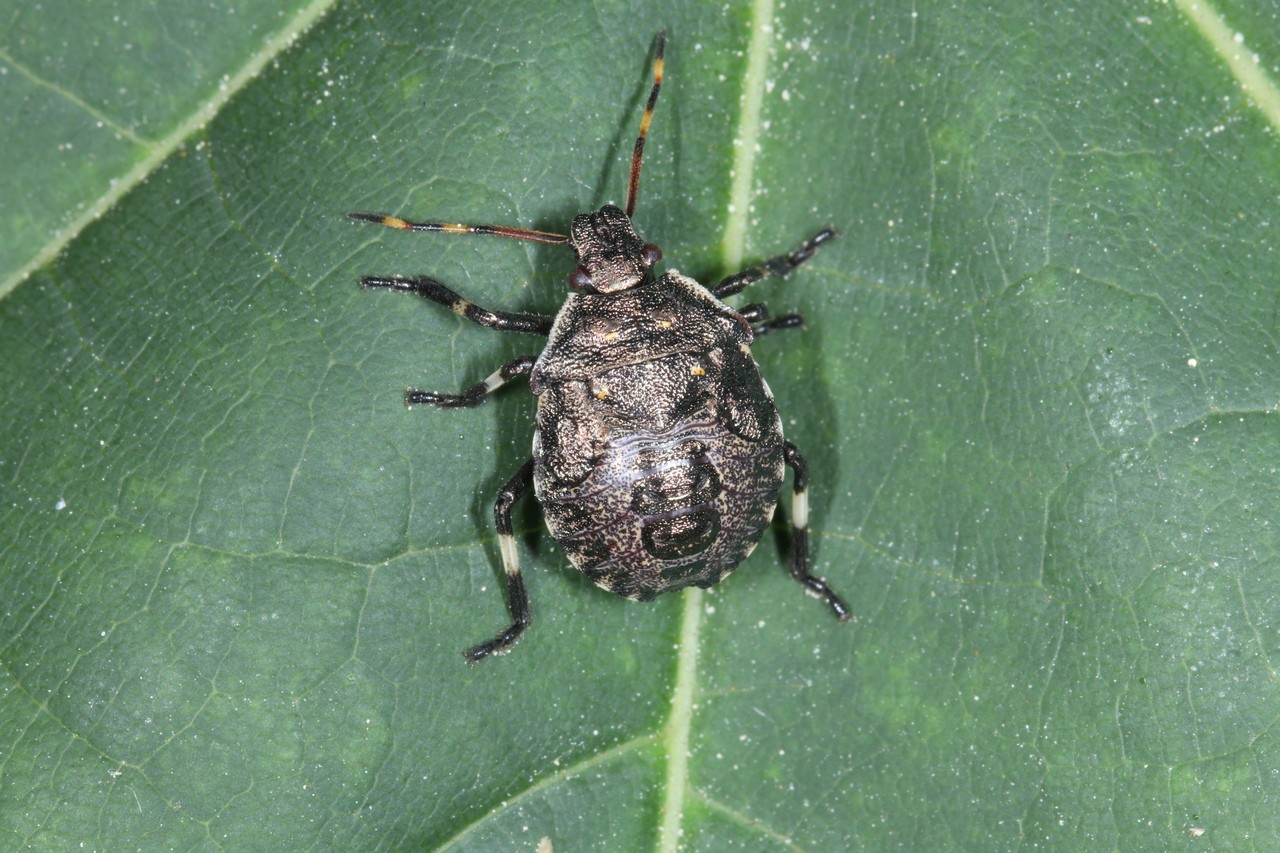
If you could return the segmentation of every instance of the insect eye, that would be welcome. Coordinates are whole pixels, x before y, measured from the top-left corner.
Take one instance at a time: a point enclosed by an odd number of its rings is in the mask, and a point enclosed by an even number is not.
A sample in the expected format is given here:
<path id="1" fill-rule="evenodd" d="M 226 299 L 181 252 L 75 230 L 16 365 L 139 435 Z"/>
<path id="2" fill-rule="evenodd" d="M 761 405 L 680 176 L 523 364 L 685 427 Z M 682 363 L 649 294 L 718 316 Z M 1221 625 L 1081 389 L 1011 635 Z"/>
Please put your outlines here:
<path id="1" fill-rule="evenodd" d="M 662 250 L 656 245 L 652 243 L 643 245 L 643 250 L 642 257 L 646 267 L 651 267 L 659 261 L 662 257 Z"/>
<path id="2" fill-rule="evenodd" d="M 568 279 L 570 287 L 576 290 L 586 290 L 591 288 L 592 284 L 592 277 L 583 266 L 579 266 L 570 273 Z"/>

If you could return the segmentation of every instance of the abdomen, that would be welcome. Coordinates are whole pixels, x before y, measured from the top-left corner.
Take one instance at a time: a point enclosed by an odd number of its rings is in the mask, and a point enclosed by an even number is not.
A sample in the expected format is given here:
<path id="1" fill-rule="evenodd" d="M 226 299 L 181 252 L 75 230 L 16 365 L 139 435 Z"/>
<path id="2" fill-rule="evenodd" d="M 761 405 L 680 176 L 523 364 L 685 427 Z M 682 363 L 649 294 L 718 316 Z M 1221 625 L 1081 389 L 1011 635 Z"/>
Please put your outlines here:
<path id="1" fill-rule="evenodd" d="M 762 440 L 750 440 L 733 433 L 717 420 L 713 407 L 704 409 L 661 430 L 610 431 L 591 463 L 587 477 L 571 485 L 557 479 L 535 451 L 535 487 L 549 529 L 575 566 L 601 587 L 633 599 L 647 600 L 662 592 L 690 585 L 709 587 L 731 572 L 754 548 L 772 518 L 783 476 L 782 439 L 772 431 Z"/>

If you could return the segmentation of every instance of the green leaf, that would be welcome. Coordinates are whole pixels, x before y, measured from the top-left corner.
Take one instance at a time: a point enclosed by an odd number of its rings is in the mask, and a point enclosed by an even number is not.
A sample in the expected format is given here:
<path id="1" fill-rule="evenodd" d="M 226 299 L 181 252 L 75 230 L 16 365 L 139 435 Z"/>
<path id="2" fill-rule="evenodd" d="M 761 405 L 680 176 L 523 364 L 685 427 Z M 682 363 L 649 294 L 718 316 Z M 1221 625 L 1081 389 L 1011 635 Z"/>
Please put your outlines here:
<path id="1" fill-rule="evenodd" d="M 278 57 L 261 47 L 264 20 L 208 38 L 198 28 L 153 30 L 244 85 L 155 169 L 146 159 L 198 120 L 208 87 L 182 81 L 168 58 L 148 77 L 85 21 L 59 29 L 26 10 L 7 31 L 0 86 L 44 88 L 42 115 L 71 114 L 117 71 L 166 95 L 113 121 L 152 143 L 122 142 L 35 206 L 24 176 L 5 169 L 8 271 L 61 245 L 48 235 L 115 177 L 146 176 L 0 302 L 0 524 L 0 846 L 7 848 L 334 848 L 561 849 L 1187 849 L 1273 849 L 1280 841 L 1280 750 L 1270 737 L 1280 706 L 1280 548 L 1276 535 L 1280 319 L 1275 232 L 1280 14 L 1244 8 L 1090 2 L 1049 10 L 1007 2 L 926 7 L 871 3 L 840 11 L 806 2 L 632 10 L 628 5 L 340 3 Z M 531 505 L 517 516 L 535 623 L 510 655 L 468 669 L 459 652 L 506 624 L 491 501 L 529 453 L 534 402 L 519 386 L 470 411 L 404 411 L 403 388 L 462 389 L 539 341 L 489 332 L 423 301 L 355 287 L 359 274 L 432 274 L 490 309 L 554 311 L 572 263 L 563 247 L 393 231 L 346 221 L 351 209 L 564 231 L 572 215 L 622 198 L 632 141 L 648 87 L 652 36 L 669 27 L 667 75 L 647 151 L 636 226 L 677 267 L 706 281 L 793 246 L 828 222 L 843 234 L 788 281 L 755 284 L 742 300 L 807 314 L 807 330 L 772 334 L 754 346 L 790 436 L 810 459 L 814 567 L 852 602 L 857 620 L 843 627 L 789 579 L 773 536 L 721 586 L 637 605 L 600 591 L 570 569 Z M 62 138 L 39 121 L 21 123 L 11 153 Z"/>
<path id="2" fill-rule="evenodd" d="M 0 296 L 35 269 L 47 264 L 65 244 L 136 185 L 193 132 L 326 6 L 232 0 L 201 7 L 118 0 L 112 3 L 61 2 L 53 9 L 40 4 L 16 5 L 5 15 L 0 44 L 0 112 L 11 123 L 0 147 L 0 167 L 5 199 L 4 228 L 0 233 Z"/>

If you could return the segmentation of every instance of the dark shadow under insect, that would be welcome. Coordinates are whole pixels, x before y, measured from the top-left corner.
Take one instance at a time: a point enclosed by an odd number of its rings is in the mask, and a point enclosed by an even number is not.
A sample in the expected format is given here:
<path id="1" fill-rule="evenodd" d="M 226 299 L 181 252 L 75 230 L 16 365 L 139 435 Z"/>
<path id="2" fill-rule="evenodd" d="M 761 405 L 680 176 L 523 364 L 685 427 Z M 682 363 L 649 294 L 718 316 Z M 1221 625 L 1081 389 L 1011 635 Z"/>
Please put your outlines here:
<path id="1" fill-rule="evenodd" d="M 577 568 L 600 587 L 638 601 L 690 585 L 707 588 L 724 578 L 755 548 L 773 516 L 786 467 L 794 472 L 790 572 L 810 594 L 825 601 L 842 622 L 852 615 L 844 600 L 810 571 L 806 461 L 794 444 L 783 437 L 778 411 L 748 347 L 756 337 L 804 323 L 797 313 L 772 319 L 762 303 L 734 310 L 722 302 L 765 276 L 786 277 L 837 234 L 825 227 L 794 250 L 732 275 L 708 289 L 672 269 L 654 278 L 660 248 L 640 240 L 632 226 L 645 141 L 662 82 L 666 30 L 657 34 L 652 85 L 633 152 L 625 210 L 610 204 L 574 218 L 568 235 L 501 226 L 411 221 L 380 214 L 352 212 L 349 217 L 401 230 L 489 235 L 571 246 L 578 262 L 568 277 L 573 292 L 555 316 L 483 309 L 431 277 L 362 277 L 361 287 L 397 290 L 419 295 L 487 328 L 547 336 L 541 353 L 517 357 L 460 394 L 407 389 L 406 404 L 450 408 L 475 406 L 508 381 L 524 376 L 539 401 L 532 456 L 500 490 L 494 509 L 512 623 L 500 633 L 463 653 L 469 663 L 508 651 L 531 621 L 511 520 L 512 507 L 533 487 L 551 533 Z"/>

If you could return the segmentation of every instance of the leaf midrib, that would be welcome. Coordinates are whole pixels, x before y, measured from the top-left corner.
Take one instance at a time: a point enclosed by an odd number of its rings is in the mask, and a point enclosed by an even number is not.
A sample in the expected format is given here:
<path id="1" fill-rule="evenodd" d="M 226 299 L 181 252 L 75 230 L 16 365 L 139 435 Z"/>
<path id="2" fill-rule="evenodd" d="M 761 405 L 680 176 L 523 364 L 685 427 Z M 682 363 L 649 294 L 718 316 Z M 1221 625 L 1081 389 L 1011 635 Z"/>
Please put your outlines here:
<path id="1" fill-rule="evenodd" d="M 737 131 L 734 138 L 730 190 L 725 228 L 721 248 L 725 269 L 740 269 L 745 254 L 748 218 L 753 190 L 755 163 L 762 123 L 761 118 L 769 59 L 774 33 L 773 0 L 755 0 L 749 18 L 751 36 L 747 51 L 747 62 L 743 77 Z M 675 853 L 679 848 L 682 835 L 684 802 L 688 787 L 688 760 L 698 678 L 697 670 L 702 610 L 702 591 L 691 586 L 682 593 L 682 616 L 671 710 L 661 737 L 666 753 L 666 767 L 657 848 L 662 853 Z"/>
<path id="2" fill-rule="evenodd" d="M 1246 46 L 1242 35 L 1229 26 L 1226 20 L 1205 0 L 1175 0 L 1178 7 L 1227 66 L 1230 73 L 1239 84 L 1241 92 L 1247 96 L 1275 130 L 1280 131 L 1280 87 L 1267 75 L 1265 67 Z"/>

